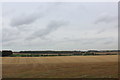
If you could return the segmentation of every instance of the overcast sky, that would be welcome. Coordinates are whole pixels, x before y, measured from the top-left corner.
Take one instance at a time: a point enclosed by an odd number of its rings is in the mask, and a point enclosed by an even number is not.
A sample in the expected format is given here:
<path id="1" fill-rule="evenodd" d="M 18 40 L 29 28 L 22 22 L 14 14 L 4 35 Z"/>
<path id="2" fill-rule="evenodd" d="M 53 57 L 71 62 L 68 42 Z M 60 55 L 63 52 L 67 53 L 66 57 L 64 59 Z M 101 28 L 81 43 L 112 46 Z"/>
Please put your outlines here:
<path id="1" fill-rule="evenodd" d="M 105 49 L 117 49 L 118 47 L 118 26 L 117 19 L 118 15 L 117 10 L 117 3 L 112 3 L 105 2 L 107 3 L 84 2 L 85 3 L 80 2 L 76 3 L 77 2 L 41 2 L 37 3 L 33 2 L 29 3 L 26 2 L 22 3 L 15 3 L 10 2 L 12 3 L 3 3 L 2 6 L 2 19 L 3 23 L 2 32 L 2 49 L 10 49 L 15 51 L 24 50 L 79 50 L 98 49 L 98 50 Z"/>

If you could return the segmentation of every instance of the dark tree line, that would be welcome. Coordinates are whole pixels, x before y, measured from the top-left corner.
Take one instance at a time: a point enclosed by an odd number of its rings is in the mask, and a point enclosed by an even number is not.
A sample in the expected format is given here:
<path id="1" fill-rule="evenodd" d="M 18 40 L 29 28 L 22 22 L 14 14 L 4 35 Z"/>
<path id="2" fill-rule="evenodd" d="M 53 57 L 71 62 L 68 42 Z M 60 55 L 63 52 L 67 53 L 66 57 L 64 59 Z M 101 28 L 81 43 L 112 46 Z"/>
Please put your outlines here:
<path id="1" fill-rule="evenodd" d="M 56 54 L 63 53 L 80 53 L 80 51 L 21 51 L 18 53 L 41 53 L 45 54 L 44 53 L 49 54 L 53 54 L 56 53 L 54 54 L 58 53 Z"/>
<path id="2" fill-rule="evenodd" d="M 13 54 L 14 53 L 10 50 L 4 50 L 6 51 L 2 51 L 2 56 L 4 57 L 5 56 L 9 56 Z"/>
<path id="3" fill-rule="evenodd" d="M 23 56 L 33 57 L 37 56 L 35 57 L 40 56 L 67 56 L 78 55 L 116 55 L 118 51 L 119 53 L 119 50 L 107 50 L 101 51 L 103 50 L 99 51 L 95 50 L 81 51 L 24 51 L 16 52 L 13 54 L 14 53 L 10 50 L 4 50 L 0 52 L 1 53 L 3 54 L 0 54 L 4 57 L 5 56 L 14 56 L 12 57 L 18 56 L 25 57 Z M 110 52 L 117 52 L 115 53 L 108 53 Z M 109 52 L 107 53 L 101 53 L 103 52 Z M 99 54 L 98 53 L 98 52 L 102 52 Z M 120 56 L 120 53 L 119 54 Z"/>

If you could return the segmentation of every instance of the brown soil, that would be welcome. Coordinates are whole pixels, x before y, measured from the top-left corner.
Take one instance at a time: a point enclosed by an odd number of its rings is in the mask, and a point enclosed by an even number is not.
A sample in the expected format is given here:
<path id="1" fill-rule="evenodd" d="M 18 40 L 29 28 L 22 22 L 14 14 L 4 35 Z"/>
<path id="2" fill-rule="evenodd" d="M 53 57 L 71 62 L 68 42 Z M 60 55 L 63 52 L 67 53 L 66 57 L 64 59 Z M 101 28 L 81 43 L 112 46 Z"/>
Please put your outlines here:
<path id="1" fill-rule="evenodd" d="M 118 72 L 118 60 L 116 55 L 113 55 L 109 56 L 69 56 L 51 57 L 6 57 L 2 58 L 3 62 L 2 64 L 3 68 L 2 70 L 3 74 L 3 78 L 106 78 L 117 78 Z"/>

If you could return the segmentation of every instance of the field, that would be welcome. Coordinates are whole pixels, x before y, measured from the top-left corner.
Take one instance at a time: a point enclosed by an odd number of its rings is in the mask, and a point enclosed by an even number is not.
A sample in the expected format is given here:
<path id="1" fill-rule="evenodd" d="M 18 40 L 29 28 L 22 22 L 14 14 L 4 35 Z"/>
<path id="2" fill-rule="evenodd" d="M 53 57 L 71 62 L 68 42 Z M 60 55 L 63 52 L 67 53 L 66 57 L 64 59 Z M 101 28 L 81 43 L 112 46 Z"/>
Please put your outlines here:
<path id="1" fill-rule="evenodd" d="M 3 57 L 2 60 L 2 67 L 3 65 L 2 72 L 3 78 L 106 78 L 117 78 L 118 72 L 118 56 L 116 55 L 106 55 L 102 56 L 62 56 L 44 57 Z"/>

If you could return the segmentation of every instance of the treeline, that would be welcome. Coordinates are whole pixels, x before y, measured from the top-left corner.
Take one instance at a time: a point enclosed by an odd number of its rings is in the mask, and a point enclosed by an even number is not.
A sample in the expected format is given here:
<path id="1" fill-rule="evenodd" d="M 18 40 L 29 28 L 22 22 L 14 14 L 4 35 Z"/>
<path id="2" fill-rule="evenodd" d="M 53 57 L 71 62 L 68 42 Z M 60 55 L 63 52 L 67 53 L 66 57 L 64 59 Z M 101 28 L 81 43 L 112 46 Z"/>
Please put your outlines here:
<path id="1" fill-rule="evenodd" d="M 0 52 L 0 56 L 4 57 L 5 56 L 9 56 L 13 55 L 13 52 L 10 50 L 2 50 L 4 51 Z"/>
<path id="2" fill-rule="evenodd" d="M 45 54 L 43 53 L 48 54 L 53 54 L 56 53 L 54 54 L 58 53 L 56 54 L 63 53 L 67 53 L 65 54 L 70 53 L 80 53 L 82 51 L 21 51 L 18 53 L 30 53 L 30 54 L 34 53 L 32 54 L 37 53 L 41 53 Z"/>
<path id="3" fill-rule="evenodd" d="M 54 53 L 56 54 L 49 53 L 39 54 L 41 53 L 35 54 L 37 53 L 29 53 L 25 54 L 27 53 L 23 53 L 21 54 L 22 53 L 18 54 L 14 54 L 9 57 L 41 57 L 54 56 L 87 56 L 100 55 L 117 55 L 115 54 L 99 54 L 91 52 L 80 52 L 78 53 Z"/>
<path id="4" fill-rule="evenodd" d="M 99 50 L 101 51 L 95 50 L 89 50 L 87 51 L 21 51 L 18 53 L 31 53 L 29 54 L 36 53 L 44 53 L 42 54 L 47 53 L 45 54 L 53 53 L 51 54 L 58 53 L 67 53 L 65 54 L 70 53 L 86 53 L 99 52 L 119 52 L 119 50 Z"/>
<path id="5" fill-rule="evenodd" d="M 103 50 L 99 51 L 95 50 L 81 51 L 27 51 L 13 52 L 10 50 L 4 50 L 3 52 L 2 50 L 2 54 L 3 58 L 4 56 L 19 57 L 32 57 L 47 56 L 75 56 L 84 55 L 82 56 L 91 55 L 117 55 L 119 51 L 120 50 L 105 50 L 101 51 Z"/>

